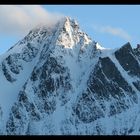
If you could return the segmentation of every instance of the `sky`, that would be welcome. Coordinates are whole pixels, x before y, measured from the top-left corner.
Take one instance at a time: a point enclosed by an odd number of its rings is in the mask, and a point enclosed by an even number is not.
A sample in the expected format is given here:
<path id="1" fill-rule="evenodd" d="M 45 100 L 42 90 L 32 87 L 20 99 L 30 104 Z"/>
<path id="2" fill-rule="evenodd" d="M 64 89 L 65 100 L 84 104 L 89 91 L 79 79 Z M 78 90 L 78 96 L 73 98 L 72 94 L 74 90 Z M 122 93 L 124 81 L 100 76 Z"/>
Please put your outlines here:
<path id="1" fill-rule="evenodd" d="M 2 54 L 24 37 L 33 28 L 39 24 L 46 23 L 44 24 L 52 25 L 60 19 L 61 17 L 66 16 L 76 19 L 79 24 L 81 29 L 85 32 L 95 41 L 99 43 L 102 47 L 109 48 L 117 48 L 128 42 L 131 42 L 132 47 L 136 47 L 137 44 L 140 43 L 140 17 L 139 19 L 140 11 L 140 5 L 0 5 L 0 54 Z"/>

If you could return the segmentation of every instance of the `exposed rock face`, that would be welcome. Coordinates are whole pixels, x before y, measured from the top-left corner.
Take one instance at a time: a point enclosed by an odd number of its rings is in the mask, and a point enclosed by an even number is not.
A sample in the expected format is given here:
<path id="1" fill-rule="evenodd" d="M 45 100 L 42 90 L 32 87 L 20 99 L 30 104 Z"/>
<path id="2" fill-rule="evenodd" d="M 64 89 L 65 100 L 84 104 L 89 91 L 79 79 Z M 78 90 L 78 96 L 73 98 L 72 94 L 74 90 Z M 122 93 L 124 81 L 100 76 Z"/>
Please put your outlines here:
<path id="1" fill-rule="evenodd" d="M 136 60 L 134 52 L 132 48 L 131 47 L 130 43 L 126 43 L 128 44 L 125 44 L 122 48 L 115 52 L 115 55 L 117 59 L 121 65 L 124 69 L 124 70 L 129 71 L 127 72 L 131 75 L 135 75 L 139 77 L 140 77 L 140 66 L 137 60 Z"/>
<path id="2" fill-rule="evenodd" d="M 140 78 L 140 51 L 139 46 L 133 50 L 129 42 L 116 51 L 105 50 L 97 43 L 91 40 L 88 35 L 81 31 L 77 22 L 69 18 L 64 18 L 53 27 L 49 28 L 45 26 L 34 29 L 22 40 L 17 43 L 14 47 L 10 48 L 5 56 L 1 59 L 0 72 L 0 80 L 9 85 L 9 91 L 4 86 L 2 92 L 5 92 L 10 100 L 9 93 L 15 96 L 8 106 L 7 112 L 3 109 L 5 104 L 1 101 L 2 105 L 0 111 L 3 115 L 0 114 L 0 119 L 6 118 L 0 126 L 3 130 L 0 131 L 2 134 L 17 135 L 26 135 L 41 134 L 45 135 L 60 134 L 74 134 L 79 135 L 83 134 L 92 135 L 97 134 L 101 135 L 106 134 L 120 135 L 129 134 L 139 134 L 140 125 L 138 125 L 140 108 L 139 110 Z"/>

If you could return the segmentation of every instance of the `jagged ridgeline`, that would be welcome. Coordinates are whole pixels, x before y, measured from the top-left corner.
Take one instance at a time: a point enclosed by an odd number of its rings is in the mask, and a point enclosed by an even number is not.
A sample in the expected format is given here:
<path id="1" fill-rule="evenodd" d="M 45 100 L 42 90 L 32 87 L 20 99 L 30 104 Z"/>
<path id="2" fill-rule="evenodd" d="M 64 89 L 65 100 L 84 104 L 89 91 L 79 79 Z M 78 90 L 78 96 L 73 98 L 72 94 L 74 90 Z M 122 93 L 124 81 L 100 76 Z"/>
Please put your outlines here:
<path id="1" fill-rule="evenodd" d="M 123 46 L 117 49 L 106 49 L 102 47 L 81 30 L 77 22 L 69 17 L 64 17 L 50 28 L 47 25 L 39 26 L 30 31 L 25 37 L 12 47 L 4 54 L 0 58 L 0 133 L 4 135 L 76 135 L 123 135 L 140 134 L 140 101 L 139 97 L 140 93 L 140 49 L 139 45 L 135 48 L 131 47 L 130 43 L 127 43 Z"/>

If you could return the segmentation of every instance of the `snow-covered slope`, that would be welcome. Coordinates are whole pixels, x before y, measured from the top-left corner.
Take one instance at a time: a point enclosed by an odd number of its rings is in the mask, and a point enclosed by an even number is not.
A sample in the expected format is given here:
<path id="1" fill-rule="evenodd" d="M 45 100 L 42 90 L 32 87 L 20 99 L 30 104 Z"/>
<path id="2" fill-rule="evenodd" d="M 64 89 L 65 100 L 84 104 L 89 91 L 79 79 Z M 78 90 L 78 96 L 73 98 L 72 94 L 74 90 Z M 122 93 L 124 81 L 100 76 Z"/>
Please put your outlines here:
<path id="1" fill-rule="evenodd" d="M 24 135 L 29 134 L 42 134 L 46 135 L 59 134 L 73 134 L 78 135 L 85 134 L 89 135 L 94 134 L 139 134 L 140 125 L 139 124 L 139 107 L 140 101 L 139 97 L 140 89 L 140 53 L 139 46 L 133 50 L 129 43 L 126 44 L 119 49 L 112 50 L 103 48 L 96 42 L 91 40 L 87 34 L 80 30 L 78 23 L 74 20 L 66 16 L 53 26 L 52 27 L 42 26 L 32 29 L 24 39 L 20 41 L 6 52 L 4 55 L 0 56 L 0 83 L 1 87 L 0 94 L 0 130 L 1 134 L 8 134 L 13 135 L 20 134 Z"/>

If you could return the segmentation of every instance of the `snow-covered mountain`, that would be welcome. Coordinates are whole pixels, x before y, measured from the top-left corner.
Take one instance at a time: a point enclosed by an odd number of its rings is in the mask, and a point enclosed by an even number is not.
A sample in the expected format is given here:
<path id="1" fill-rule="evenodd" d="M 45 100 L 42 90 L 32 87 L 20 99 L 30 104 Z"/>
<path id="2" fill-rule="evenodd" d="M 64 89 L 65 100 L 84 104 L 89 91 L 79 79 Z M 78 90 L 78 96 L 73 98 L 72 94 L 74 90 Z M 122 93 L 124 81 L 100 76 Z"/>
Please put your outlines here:
<path id="1" fill-rule="evenodd" d="M 91 40 L 91 39 L 87 34 L 80 30 L 78 23 L 74 20 L 66 16 L 53 26 L 52 27 L 44 26 L 39 26 L 30 31 L 28 35 L 11 48 L 4 54 L 0 56 L 0 134 L 17 135 L 65 135 L 69 134 L 76 135 L 123 135 L 140 134 L 140 70 L 140 49 L 139 45 L 135 48 L 131 47 L 130 43 L 126 44 L 119 49 L 106 49 L 102 47 L 96 42 Z"/>

